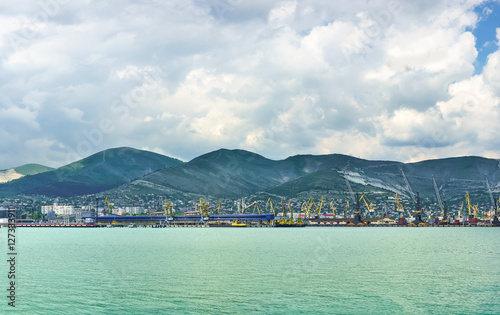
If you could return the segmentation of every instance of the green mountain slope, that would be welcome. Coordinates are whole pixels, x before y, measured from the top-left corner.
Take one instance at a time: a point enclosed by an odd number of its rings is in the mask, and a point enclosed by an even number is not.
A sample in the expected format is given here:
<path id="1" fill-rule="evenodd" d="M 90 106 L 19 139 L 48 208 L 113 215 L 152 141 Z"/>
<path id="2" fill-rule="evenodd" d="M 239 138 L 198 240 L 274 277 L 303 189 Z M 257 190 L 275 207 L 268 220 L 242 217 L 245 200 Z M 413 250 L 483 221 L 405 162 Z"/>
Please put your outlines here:
<path id="1" fill-rule="evenodd" d="M 27 175 L 33 175 L 49 171 L 54 169 L 52 168 L 37 164 L 27 164 L 19 167 L 4 170 L 0 170 L 0 183 L 4 183 L 21 178 Z"/>
<path id="2" fill-rule="evenodd" d="M 25 177 L 0 185 L 0 196 L 6 196 L 19 194 L 55 196 L 64 197 L 95 193 L 121 185 L 148 174 L 164 168 L 182 164 L 182 161 L 151 152 L 127 148 L 117 148 L 103 151 L 55 170 Z"/>
<path id="3" fill-rule="evenodd" d="M 292 195 L 308 190 L 309 185 L 306 179 L 298 184 L 285 184 L 297 178 L 323 170 L 333 168 L 359 167 L 366 166 L 373 167 L 383 165 L 394 164 L 394 162 L 361 160 L 353 157 L 338 154 L 317 156 L 311 155 L 301 155 L 290 157 L 284 160 L 276 161 L 265 158 L 257 154 L 242 150 L 232 150 L 222 149 L 200 156 L 185 164 L 172 168 L 163 170 L 147 176 L 123 188 L 123 192 L 134 193 L 144 193 L 152 189 L 157 193 L 181 194 L 185 193 L 203 196 L 210 196 L 220 198 L 236 198 L 267 190 L 276 186 L 281 187 L 275 191 L 286 196 Z M 286 189 L 294 185 L 292 189 Z"/>
<path id="4" fill-rule="evenodd" d="M 26 164 L 15 168 L 13 169 L 18 173 L 25 175 L 33 175 L 50 171 L 55 169 L 53 168 L 38 164 Z"/>

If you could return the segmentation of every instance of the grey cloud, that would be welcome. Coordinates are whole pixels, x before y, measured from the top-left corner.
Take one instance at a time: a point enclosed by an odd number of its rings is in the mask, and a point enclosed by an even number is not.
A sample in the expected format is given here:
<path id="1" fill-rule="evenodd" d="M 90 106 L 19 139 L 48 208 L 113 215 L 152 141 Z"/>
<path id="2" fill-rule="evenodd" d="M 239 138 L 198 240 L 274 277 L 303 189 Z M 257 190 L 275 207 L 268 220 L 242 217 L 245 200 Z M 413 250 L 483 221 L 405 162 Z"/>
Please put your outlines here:
<path id="1" fill-rule="evenodd" d="M 391 40 L 399 38 L 419 27 L 427 27 L 432 20 L 446 15 L 447 1 L 420 1 L 413 3 L 393 1 L 297 1 L 293 12 L 284 11 L 281 24 L 271 25 L 268 20 L 272 10 L 293 1 L 196 0 L 192 1 L 113 2 L 79 1 L 62 4 L 19 50 L 9 46 L 8 36 L 14 33 L 4 34 L 0 46 L 0 68 L 1 110 L 24 112 L 13 118 L 4 114 L 5 125 L 0 130 L 5 139 L 0 144 L 1 151 L 12 153 L 0 155 L 0 169 L 13 166 L 15 157 L 23 156 L 25 161 L 52 165 L 65 163 L 68 154 L 89 143 L 88 152 L 93 153 L 109 147 L 126 146 L 156 148 L 185 160 L 219 147 L 256 149 L 265 156 L 281 158 L 298 153 L 324 153 L 314 150 L 321 141 L 337 133 L 360 134 L 382 139 L 373 145 L 389 148 L 387 158 L 394 158 L 390 150 L 410 146 L 420 147 L 421 140 L 429 136 L 424 130 L 413 130 L 414 141 L 403 141 L 383 135 L 381 117 L 389 117 L 398 109 L 411 108 L 421 112 L 436 106 L 437 102 L 450 100 L 448 87 L 452 82 L 469 79 L 471 68 L 447 69 L 437 74 L 419 70 L 406 69 L 385 80 L 366 81 L 367 72 L 379 73 L 388 63 L 388 50 L 399 48 Z M 37 1 L 24 2 L 1 7 L 0 23 L 7 18 L 28 20 L 41 9 Z M 209 112 L 217 108 L 217 123 L 225 124 L 227 137 L 211 138 L 195 130 L 196 122 L 209 120 Z M 137 100 L 131 100 L 131 95 L 144 84 L 147 69 L 158 69 L 158 84 Z M 292 99 L 302 95 L 316 97 L 316 102 L 295 108 Z M 457 33 L 463 32 L 464 25 L 459 25 L 459 19 L 444 20 L 441 27 L 457 29 Z M 473 7 L 471 3 L 454 4 L 462 13 Z M 102 122 L 111 122 L 114 131 L 103 131 Z M 250 145 L 246 139 L 254 133 L 260 142 Z M 288 111 L 288 121 L 279 123 L 279 117 Z M 450 140 L 438 144 L 444 147 L 457 143 Z M 198 75 L 196 84 L 188 80 L 189 75 Z M 40 144 L 35 149 L 28 145 L 35 140 Z M 467 136 L 475 140 L 474 132 Z M 488 147 L 480 142 L 473 145 Z M 359 34 L 345 33 L 358 30 Z M 230 111 L 234 117 L 226 118 Z"/>

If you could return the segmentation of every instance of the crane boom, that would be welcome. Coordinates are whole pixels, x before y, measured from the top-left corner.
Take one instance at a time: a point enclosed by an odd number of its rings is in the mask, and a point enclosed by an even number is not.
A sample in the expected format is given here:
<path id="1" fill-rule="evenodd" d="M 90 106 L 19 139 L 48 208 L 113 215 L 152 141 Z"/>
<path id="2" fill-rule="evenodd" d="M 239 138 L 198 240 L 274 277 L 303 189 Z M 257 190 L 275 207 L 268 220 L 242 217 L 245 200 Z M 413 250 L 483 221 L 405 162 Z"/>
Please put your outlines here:
<path id="1" fill-rule="evenodd" d="M 469 192 L 467 192 L 466 195 L 466 201 L 468 208 L 469 217 L 471 217 L 471 208 L 472 206 L 470 200 Z"/>
<path id="2" fill-rule="evenodd" d="M 241 213 L 244 214 L 246 210 L 252 207 L 252 206 L 256 206 L 258 210 L 258 211 L 260 215 L 260 208 L 258 204 L 258 201 L 255 201 L 248 205 L 245 205 L 245 207 L 243 207 Z M 255 209 L 254 210 L 255 212 Z"/>
<path id="3" fill-rule="evenodd" d="M 266 203 L 266 208 L 268 203 L 269 205 L 270 203 L 270 208 L 273 214 L 276 215 L 276 214 L 273 202 L 271 198 L 270 197 Z"/>
<path id="4" fill-rule="evenodd" d="M 316 209 L 318 212 L 318 217 L 321 213 L 322 207 L 324 202 L 324 198 L 325 199 L 323 195 L 320 199 L 320 203 L 319 207 L 316 208 Z"/>
<path id="5" fill-rule="evenodd" d="M 417 203 L 417 201 L 415 197 L 415 195 L 406 176 L 406 175 L 401 167 L 400 166 L 400 170 L 403 176 L 405 183 L 410 194 L 410 196 L 414 202 L 415 203 Z"/>
<path id="6" fill-rule="evenodd" d="M 346 185 L 347 185 L 349 192 L 351 195 L 353 200 L 356 201 L 355 195 L 353 191 L 349 181 L 346 175 L 345 177 Z"/>
<path id="7" fill-rule="evenodd" d="M 363 194 L 360 198 L 360 202 L 362 199 L 364 203 L 367 208 L 368 212 L 369 210 L 370 216 L 374 211 L 374 204 L 370 202 L 368 198 L 367 198 L 365 194 Z"/>
<path id="8" fill-rule="evenodd" d="M 332 200 L 330 204 L 330 208 L 331 206 L 333 216 L 335 217 L 336 209 L 334 205 L 334 201 Z"/>
<path id="9" fill-rule="evenodd" d="M 433 183 L 436 194 L 437 199 L 439 206 L 442 211 L 443 208 L 443 203 L 441 197 L 439 193 L 439 191 L 434 175 L 432 175 Z"/>
<path id="10" fill-rule="evenodd" d="M 485 180 L 487 188 L 490 198 L 492 206 L 493 207 L 495 206 L 495 202 L 491 189 L 490 183 L 489 183 L 487 175 L 485 175 Z"/>

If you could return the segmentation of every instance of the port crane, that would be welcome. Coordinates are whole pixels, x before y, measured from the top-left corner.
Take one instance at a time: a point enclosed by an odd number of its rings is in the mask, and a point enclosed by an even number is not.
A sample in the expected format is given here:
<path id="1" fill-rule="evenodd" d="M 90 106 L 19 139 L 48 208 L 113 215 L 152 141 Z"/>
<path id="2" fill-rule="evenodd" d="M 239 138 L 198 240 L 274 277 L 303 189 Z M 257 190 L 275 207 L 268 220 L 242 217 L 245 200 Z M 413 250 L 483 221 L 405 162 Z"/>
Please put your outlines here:
<path id="1" fill-rule="evenodd" d="M 374 208 L 375 205 L 369 201 L 365 194 L 362 194 L 359 201 L 361 201 L 362 200 L 367 208 L 368 212 L 369 212 L 370 218 L 373 218 Z"/>
<path id="2" fill-rule="evenodd" d="M 403 176 L 406 185 L 411 197 L 415 204 L 415 208 L 414 212 L 415 216 L 415 220 L 408 225 L 416 225 L 423 226 L 428 225 L 427 223 L 422 220 L 422 211 L 420 207 L 420 203 L 419 192 L 416 193 L 416 197 L 412 189 L 407 177 L 402 168 L 400 166 L 400 170 Z"/>
<path id="3" fill-rule="evenodd" d="M 422 212 L 420 204 L 419 192 L 417 192 L 416 197 L 416 207 L 414 212 L 415 214 L 415 220 L 408 225 L 428 226 L 427 225 L 429 224 L 423 221 L 421 216 Z"/>
<path id="4" fill-rule="evenodd" d="M 284 198 L 281 198 L 282 211 L 283 215 L 282 219 L 276 221 L 280 224 L 288 224 L 288 220 L 286 218 L 286 205 L 284 203 Z"/>
<path id="5" fill-rule="evenodd" d="M 290 214 L 290 219 L 288 220 L 288 224 L 295 224 L 293 215 L 293 211 L 291 206 L 289 202 L 288 205 L 288 206 Z"/>
<path id="6" fill-rule="evenodd" d="M 217 209 L 216 208 L 217 211 L 218 216 L 220 213 L 221 204 L 221 200 L 219 198 Z"/>
<path id="7" fill-rule="evenodd" d="M 209 213 L 209 202 L 205 202 L 203 198 L 200 198 L 199 210 L 200 216 L 201 214 L 200 223 L 204 221 L 208 221 L 209 219 L 210 214 Z"/>
<path id="8" fill-rule="evenodd" d="M 308 201 L 303 204 L 301 208 L 301 212 L 303 211 L 305 214 L 305 216 L 308 220 L 310 217 L 311 209 L 313 209 L 313 213 L 315 208 L 316 210 L 316 205 L 314 201 L 314 198 L 311 196 Z"/>
<path id="9" fill-rule="evenodd" d="M 354 212 L 354 217 L 352 222 L 347 225 L 356 225 L 358 226 L 365 225 L 365 223 L 362 218 L 362 212 L 360 206 L 360 198 L 358 198 L 358 194 L 356 194 L 355 197 L 356 205 L 356 209 Z"/>
<path id="10" fill-rule="evenodd" d="M 276 216 L 276 212 L 275 209 L 273 202 L 271 198 L 269 198 L 266 203 L 266 208 L 268 204 L 270 205 L 270 209 L 272 213 Z"/>
<path id="11" fill-rule="evenodd" d="M 330 204 L 330 206 L 332 210 L 333 217 L 337 216 L 336 215 L 336 209 L 334 205 L 334 201 L 332 200 Z"/>
<path id="12" fill-rule="evenodd" d="M 404 213 L 404 208 L 402 204 L 401 204 L 399 200 L 399 196 L 397 192 L 396 191 L 395 204 L 396 206 L 396 210 L 398 214 L 398 218 L 401 218 Z"/>
<path id="13" fill-rule="evenodd" d="M 348 188 L 350 194 L 353 200 L 353 201 L 357 203 L 357 198 L 354 193 L 351 186 L 349 181 L 346 175 L 344 175 L 345 181 Z M 348 209 L 348 203 L 347 205 L 347 211 Z"/>
<path id="14" fill-rule="evenodd" d="M 442 224 L 448 224 L 449 222 L 447 214 L 446 203 L 442 201 L 439 191 L 434 175 L 432 175 L 433 183 L 437 199 L 439 207 L 440 207 L 442 215 L 442 221 L 441 219 Z"/>
<path id="15" fill-rule="evenodd" d="M 175 223 L 173 215 L 173 203 L 171 203 L 167 200 L 169 199 L 165 199 L 164 207 L 165 223 L 170 224 L 171 221 L 175 226 Z"/>
<path id="16" fill-rule="evenodd" d="M 253 214 L 254 214 L 256 209 L 258 212 L 258 214 L 261 214 L 261 210 L 258 201 L 255 201 L 253 202 L 247 206 L 246 206 L 242 209 L 241 213 L 244 214 L 246 210 L 252 207 L 254 207 L 254 209 L 252 213 Z"/>
<path id="17" fill-rule="evenodd" d="M 315 213 L 317 210 L 318 214 L 318 218 L 320 216 L 323 204 L 325 199 L 324 196 L 321 196 L 320 201 L 320 205 L 315 209 Z"/>
<path id="18" fill-rule="evenodd" d="M 417 201 L 415 195 L 415 194 L 412 189 L 409 182 L 407 177 L 402 168 L 400 168 L 400 170 L 402 174 L 406 185 L 411 198 L 414 202 L 416 205 Z"/>
<path id="19" fill-rule="evenodd" d="M 477 206 L 478 205 L 472 205 L 470 198 L 469 192 L 467 192 L 466 195 L 466 202 L 468 209 L 468 218 L 469 224 L 473 224 L 477 223 L 478 213 L 479 212 Z"/>
<path id="20" fill-rule="evenodd" d="M 112 213 L 113 208 L 109 201 L 109 197 L 107 196 L 106 195 L 105 201 L 105 205 L 107 206 L 109 214 L 113 214 Z"/>

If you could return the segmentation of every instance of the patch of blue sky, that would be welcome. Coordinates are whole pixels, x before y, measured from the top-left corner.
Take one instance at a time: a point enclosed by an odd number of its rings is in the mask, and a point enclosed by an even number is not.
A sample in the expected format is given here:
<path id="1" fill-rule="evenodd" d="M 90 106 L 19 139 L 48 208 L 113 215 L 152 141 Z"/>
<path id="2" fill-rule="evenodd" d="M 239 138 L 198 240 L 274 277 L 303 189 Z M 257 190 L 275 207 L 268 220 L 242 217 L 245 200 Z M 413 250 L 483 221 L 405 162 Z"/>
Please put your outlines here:
<path id="1" fill-rule="evenodd" d="M 498 50 L 498 41 L 496 37 L 496 29 L 500 27 L 500 0 L 493 1 L 487 1 L 476 7 L 474 12 L 479 16 L 479 20 L 476 26 L 472 31 L 473 34 L 476 38 L 476 47 L 478 54 L 474 65 L 475 67 L 475 74 L 480 74 L 487 61 L 488 55 Z"/>

